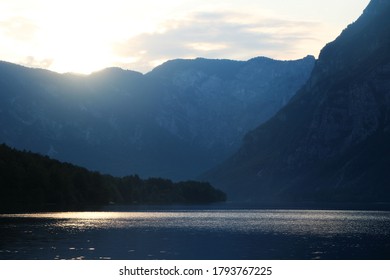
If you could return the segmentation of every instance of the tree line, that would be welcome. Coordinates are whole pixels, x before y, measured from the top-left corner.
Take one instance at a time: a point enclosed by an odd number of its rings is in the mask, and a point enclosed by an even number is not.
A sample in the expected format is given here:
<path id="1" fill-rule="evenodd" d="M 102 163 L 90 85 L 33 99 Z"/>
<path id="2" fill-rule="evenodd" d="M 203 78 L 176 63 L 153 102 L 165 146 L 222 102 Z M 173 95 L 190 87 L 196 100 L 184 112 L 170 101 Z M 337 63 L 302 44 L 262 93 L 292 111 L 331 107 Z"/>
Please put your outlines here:
<path id="1" fill-rule="evenodd" d="M 35 153 L 24 151 L 19 151 L 2 144 L 0 148 L 0 212 L 44 211 L 49 210 L 86 210 L 110 204 L 200 204 L 226 201 L 226 195 L 221 191 L 216 189 L 206 182 L 191 181 L 179 182 L 173 182 L 167 179 L 159 178 L 142 179 L 136 175 L 121 177 L 100 174 L 75 165 L 58 161 Z"/>

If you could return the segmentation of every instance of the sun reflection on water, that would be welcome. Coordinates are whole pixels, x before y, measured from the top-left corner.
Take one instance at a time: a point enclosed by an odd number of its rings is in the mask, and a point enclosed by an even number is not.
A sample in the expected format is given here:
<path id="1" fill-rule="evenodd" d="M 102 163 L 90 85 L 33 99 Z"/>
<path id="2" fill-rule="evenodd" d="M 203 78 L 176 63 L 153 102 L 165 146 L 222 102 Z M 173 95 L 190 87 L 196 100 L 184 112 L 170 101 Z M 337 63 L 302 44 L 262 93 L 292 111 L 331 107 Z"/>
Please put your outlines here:
<path id="1" fill-rule="evenodd" d="M 180 230 L 189 230 L 194 231 L 199 230 L 241 232 L 258 232 L 275 234 L 316 235 L 335 235 L 347 232 L 351 234 L 371 233 L 376 231 L 385 234 L 390 234 L 390 212 L 342 211 L 267 210 L 214 210 L 212 211 L 189 211 L 121 212 L 68 212 L 46 213 L 0 215 L 0 217 L 43 219 L 50 221 L 50 227 L 70 231 L 83 231 L 89 229 L 141 228 L 150 230 L 168 228 Z"/>
<path id="2" fill-rule="evenodd" d="M 19 214 L 0 214 L 0 259 L 167 259 L 227 258 L 232 259 L 318 259 L 341 258 L 347 259 L 356 258 L 388 258 L 390 247 L 388 239 L 390 232 L 390 212 L 358 211 L 311 211 L 289 210 L 158 210 L 160 211 L 84 212 L 66 212 Z"/>

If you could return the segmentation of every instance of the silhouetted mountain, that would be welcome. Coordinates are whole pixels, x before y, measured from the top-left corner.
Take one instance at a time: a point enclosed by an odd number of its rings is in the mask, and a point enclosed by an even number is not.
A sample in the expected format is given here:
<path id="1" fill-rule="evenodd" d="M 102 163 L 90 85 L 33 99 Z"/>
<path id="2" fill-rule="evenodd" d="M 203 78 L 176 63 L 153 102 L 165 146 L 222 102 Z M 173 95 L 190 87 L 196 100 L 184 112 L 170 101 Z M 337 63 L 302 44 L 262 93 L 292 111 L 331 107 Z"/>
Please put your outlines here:
<path id="1" fill-rule="evenodd" d="M 203 182 L 190 181 L 175 183 L 169 180 L 160 178 L 140 179 L 137 175 L 117 178 L 95 172 L 91 172 L 86 169 L 67 163 L 63 163 L 34 153 L 18 151 L 10 148 L 3 144 L 0 148 L 0 213 L 5 212 L 41 211 L 56 210 L 92 209 L 90 207 L 100 207 L 111 203 L 128 204 L 200 204 L 226 201 L 226 195 L 222 192 L 213 188 L 210 184 Z"/>
<path id="2" fill-rule="evenodd" d="M 271 117 L 289 100 L 308 78 L 314 64 L 313 56 L 295 61 L 277 61 L 265 58 L 256 58 L 246 62 L 202 59 L 169 61 L 145 75 L 112 67 L 87 76 L 68 74 L 62 75 L 39 69 L 32 69 L 4 62 L 0 62 L 0 141 L 19 149 L 25 149 L 102 172 L 115 175 L 138 174 L 143 177 L 154 176 L 182 179 L 192 178 L 225 159 L 236 151 L 245 133 Z"/>
<path id="3" fill-rule="evenodd" d="M 207 175 L 216 186 L 224 187 L 230 197 L 236 196 L 250 200 L 273 201 L 390 202 L 390 6 L 390 1 L 372 0 L 360 18 L 346 29 L 334 42 L 330 43 L 322 50 L 311 76 L 306 84 L 283 109 L 267 122 L 246 135 L 244 143 L 238 153 Z"/>

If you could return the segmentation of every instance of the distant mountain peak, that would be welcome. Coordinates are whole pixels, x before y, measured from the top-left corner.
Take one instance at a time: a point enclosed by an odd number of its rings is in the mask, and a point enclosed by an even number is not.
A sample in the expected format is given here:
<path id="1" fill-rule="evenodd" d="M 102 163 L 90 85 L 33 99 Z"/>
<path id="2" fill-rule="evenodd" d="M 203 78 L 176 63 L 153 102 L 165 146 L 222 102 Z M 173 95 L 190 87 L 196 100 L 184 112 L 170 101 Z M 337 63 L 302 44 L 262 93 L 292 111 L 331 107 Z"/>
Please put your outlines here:
<path id="1" fill-rule="evenodd" d="M 130 70 L 126 70 L 122 68 L 118 67 L 109 67 L 92 73 L 89 75 L 103 75 L 107 74 L 110 75 L 114 75 L 124 73 L 131 73 L 138 74 L 142 75 L 142 73 L 136 71 Z"/>

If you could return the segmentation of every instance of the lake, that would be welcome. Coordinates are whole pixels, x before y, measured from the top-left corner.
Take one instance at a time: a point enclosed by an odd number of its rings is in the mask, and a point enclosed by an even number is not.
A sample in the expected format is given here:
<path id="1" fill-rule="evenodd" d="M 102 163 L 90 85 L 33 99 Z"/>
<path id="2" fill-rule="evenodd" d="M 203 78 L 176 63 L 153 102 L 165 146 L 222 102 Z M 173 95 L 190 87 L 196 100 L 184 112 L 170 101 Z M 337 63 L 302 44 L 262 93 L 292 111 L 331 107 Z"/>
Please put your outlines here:
<path id="1" fill-rule="evenodd" d="M 156 259 L 180 259 L 185 260 L 222 259 L 274 259 L 278 260 L 291 259 L 358 259 L 367 260 L 390 259 L 390 212 L 384 211 L 286 210 L 274 210 L 200 209 L 169 209 L 135 210 L 127 211 L 123 209 L 97 212 L 68 212 L 0 215 L 0 259 L 46 259 L 137 259 L 141 260 Z"/>

